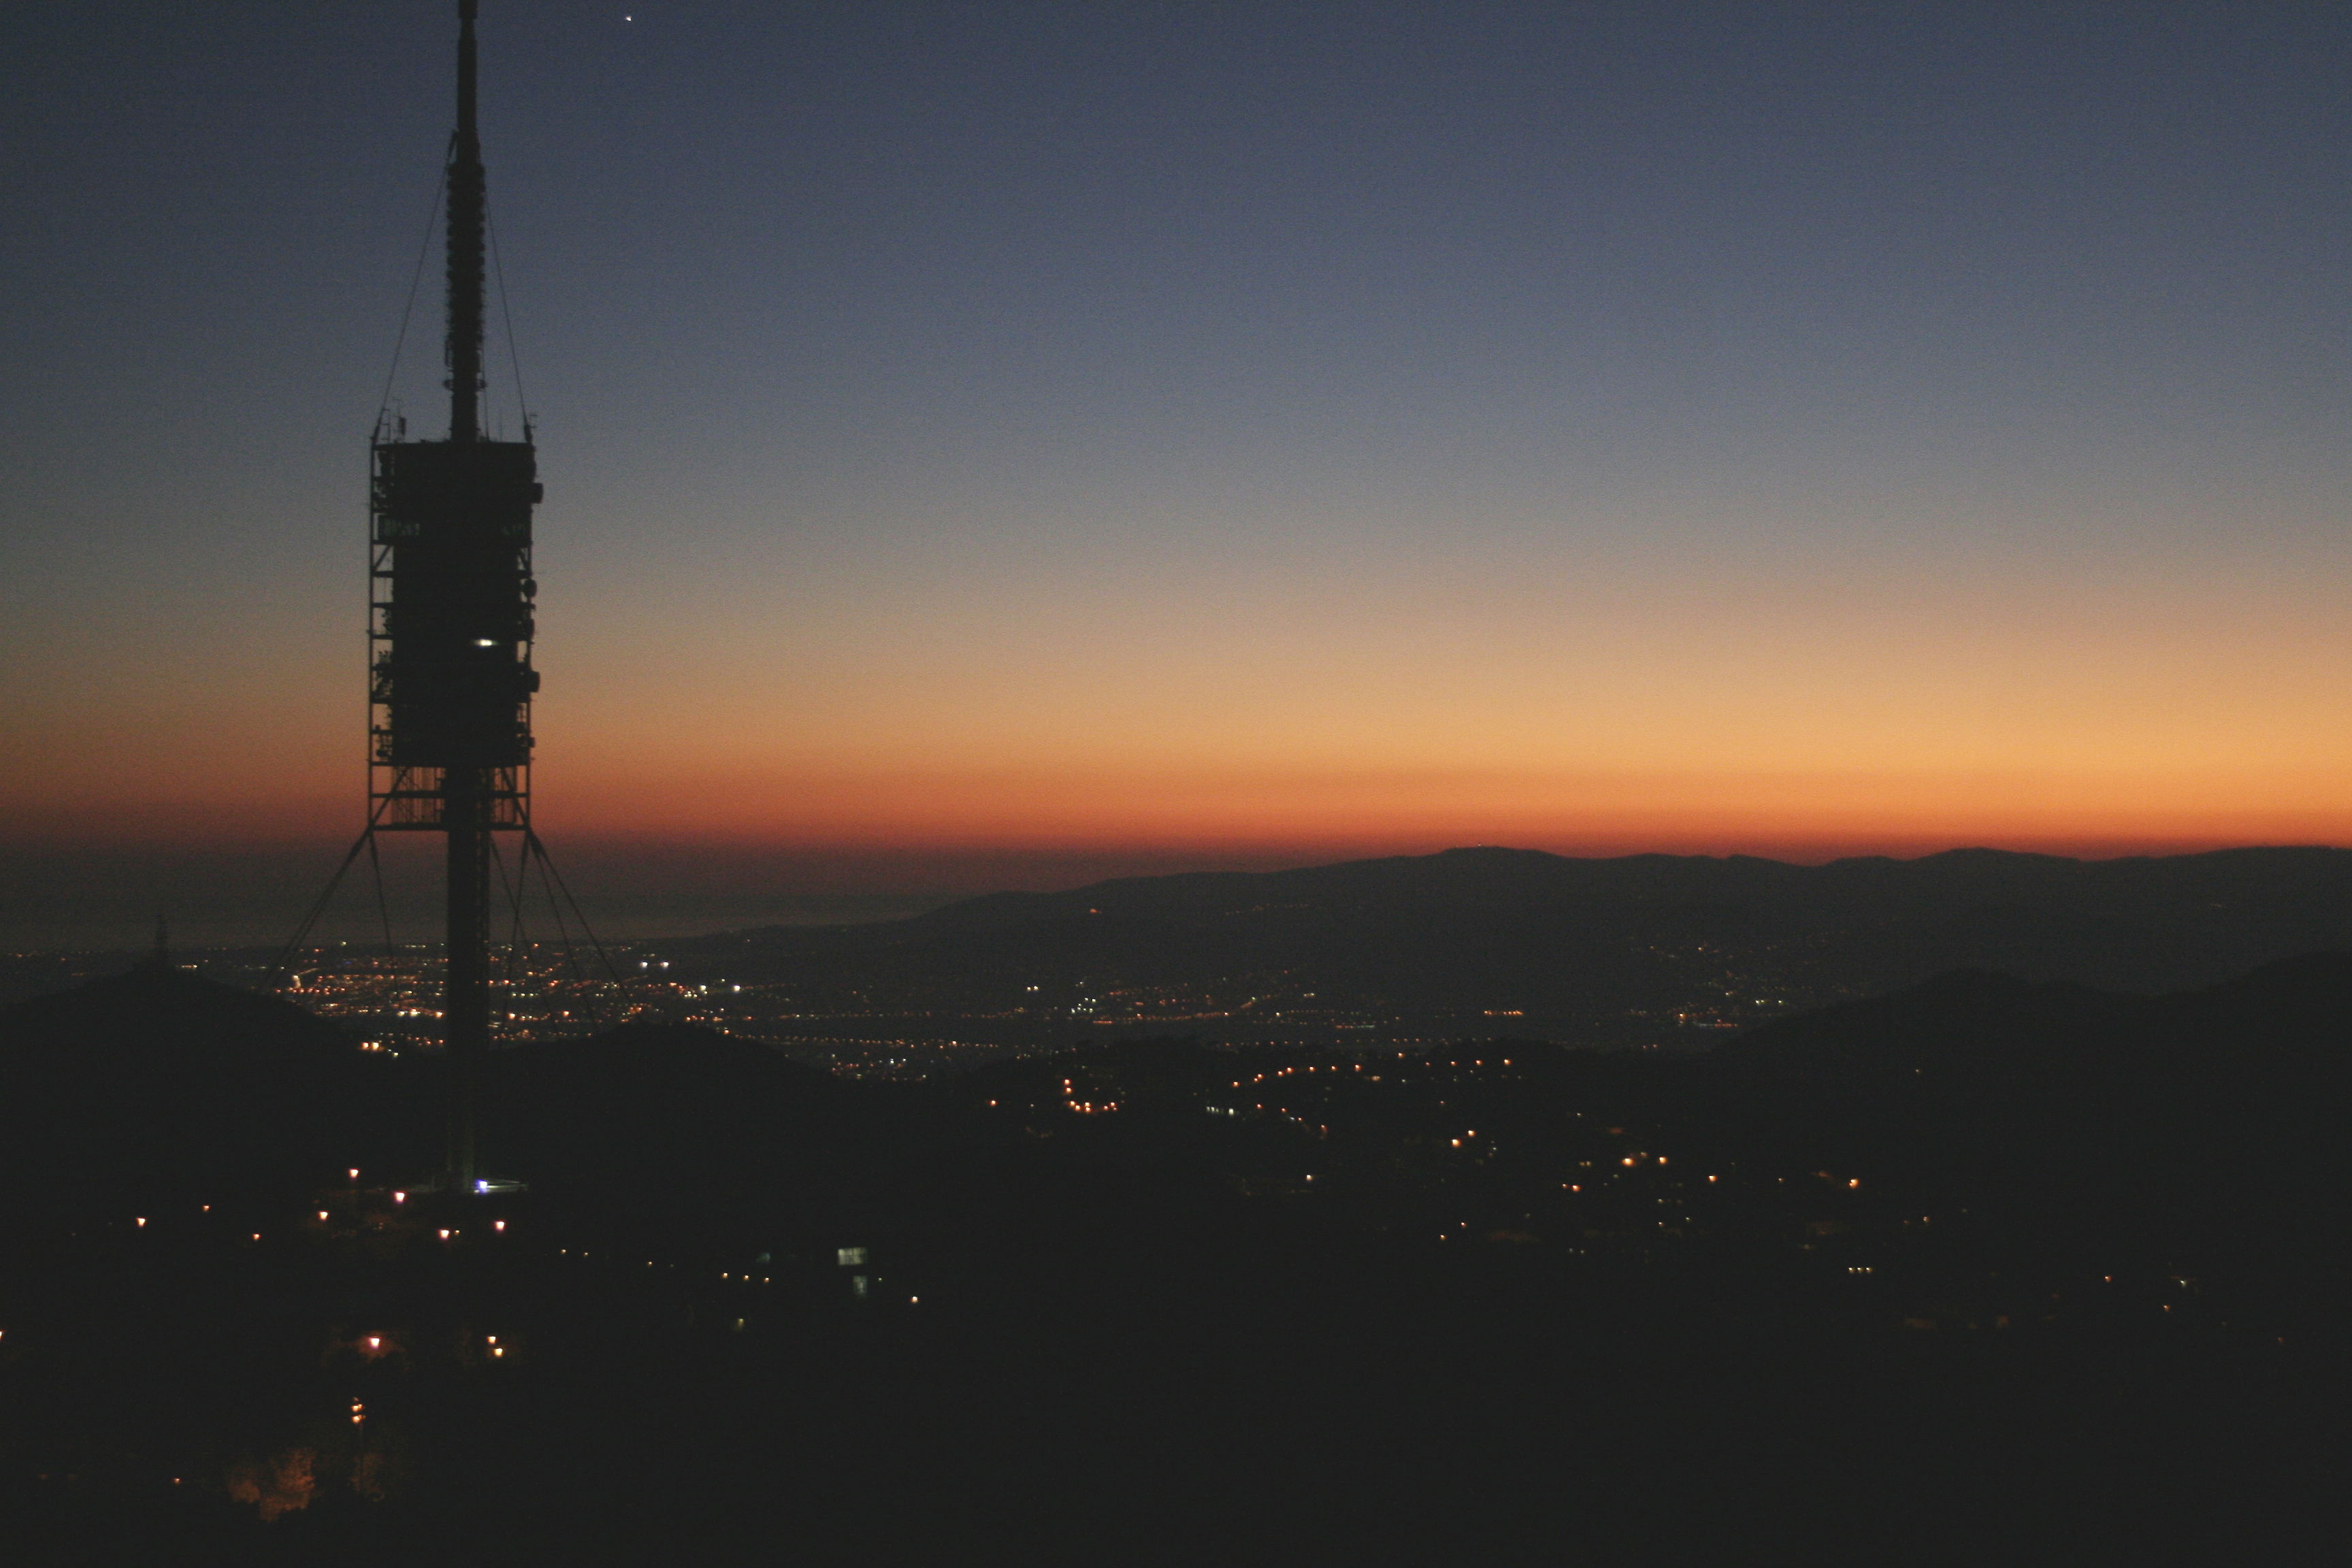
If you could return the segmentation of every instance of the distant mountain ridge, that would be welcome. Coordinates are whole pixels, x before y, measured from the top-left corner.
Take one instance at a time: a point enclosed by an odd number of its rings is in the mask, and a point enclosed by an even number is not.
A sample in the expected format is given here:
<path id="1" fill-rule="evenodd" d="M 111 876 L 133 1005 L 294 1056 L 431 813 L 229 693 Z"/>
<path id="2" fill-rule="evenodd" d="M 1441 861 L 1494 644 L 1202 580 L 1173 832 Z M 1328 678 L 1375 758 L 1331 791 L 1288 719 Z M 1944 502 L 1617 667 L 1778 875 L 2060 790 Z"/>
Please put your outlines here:
<path id="1" fill-rule="evenodd" d="M 982 1012 L 1024 1005 L 1026 995 L 1201 993 L 1224 1007 L 1280 994 L 1286 1005 L 1605 1020 L 1674 1016 L 1718 997 L 1727 1016 L 1748 1022 L 1764 1005 L 1797 1009 L 1899 988 L 1947 971 L 1970 968 L 2147 994 L 2210 984 L 2293 954 L 2352 946 L 2352 850 L 2278 847 L 2091 861 L 1983 849 L 1962 849 L 1910 860 L 1858 857 L 1810 867 L 1750 857 L 1567 858 L 1533 850 L 1480 847 L 1267 872 L 1210 872 L 1111 880 L 1061 893 L 992 893 L 898 922 L 819 931 L 778 927 L 675 944 L 693 969 L 808 985 L 812 996 Z"/>
<path id="2" fill-rule="evenodd" d="M 1265 872 L 1215 871 L 1110 879 L 1064 892 L 1002 892 L 971 899 L 893 924 L 908 929 L 974 929 L 1100 910 L 1116 913 L 1196 909 L 1236 910 L 1272 895 L 1340 903 L 1397 899 L 1489 900 L 1527 899 L 1616 900 L 1631 907 L 1740 900 L 1794 910 L 1916 911 L 1981 900 L 2134 895 L 2242 897 L 2323 888 L 2338 899 L 2352 899 L 2352 850 L 2326 847 L 2247 847 L 2188 855 L 2092 860 L 1984 848 L 1960 848 L 1911 859 L 1856 856 L 1811 866 L 1744 855 L 1721 857 L 1651 854 L 1585 858 L 1505 847 L 1473 847 L 1415 857 L 1391 857 Z"/>

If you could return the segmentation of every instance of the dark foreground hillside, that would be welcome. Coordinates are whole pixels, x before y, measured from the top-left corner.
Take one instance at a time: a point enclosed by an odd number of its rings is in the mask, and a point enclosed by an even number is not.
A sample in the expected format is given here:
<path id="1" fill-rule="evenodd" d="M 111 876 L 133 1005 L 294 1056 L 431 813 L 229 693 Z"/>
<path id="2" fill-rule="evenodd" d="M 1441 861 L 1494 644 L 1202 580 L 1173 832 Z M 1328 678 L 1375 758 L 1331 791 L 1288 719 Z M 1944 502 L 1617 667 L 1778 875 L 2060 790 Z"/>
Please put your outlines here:
<path id="1" fill-rule="evenodd" d="M 373 1058 L 278 1003 L 152 971 L 0 1012 L 0 1508 L 28 1554 L 328 1561 L 2317 1561 L 2344 1522 L 2347 1173 L 2343 1151 L 2352 957 L 2323 953 L 2189 994 L 2140 998 L 1971 973 L 1773 1026 L 1696 1059 L 1500 1041 L 1433 1055 L 1223 1049 L 1169 1040 L 1002 1061 L 935 1087 L 841 1082 L 709 1031 L 652 1027 L 499 1054 L 489 1085 L 491 1163 L 530 1190 L 454 1200 L 411 1186 L 437 1153 L 436 1061 Z"/>

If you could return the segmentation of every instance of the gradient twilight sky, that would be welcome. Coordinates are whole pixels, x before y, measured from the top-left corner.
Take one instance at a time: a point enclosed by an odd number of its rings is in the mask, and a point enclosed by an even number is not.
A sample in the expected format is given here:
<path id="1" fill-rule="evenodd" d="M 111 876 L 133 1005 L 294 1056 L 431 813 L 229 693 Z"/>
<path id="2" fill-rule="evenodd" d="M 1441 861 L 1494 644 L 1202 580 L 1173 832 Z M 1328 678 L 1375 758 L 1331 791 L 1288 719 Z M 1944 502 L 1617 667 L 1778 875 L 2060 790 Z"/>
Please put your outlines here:
<path id="1" fill-rule="evenodd" d="M 485 0 L 483 113 L 492 204 L 542 459 L 540 823 L 614 879 L 739 889 L 1051 883 L 1139 865 L 1268 864 L 1465 843 L 1825 855 L 1984 843 L 2087 850 L 2352 839 L 2352 8 L 2333 5 L 703 4 Z M 447 133 L 453 6 L 426 0 L 207 5 L 24 2 L 1 12 L 0 291 L 0 787 L 20 854 L 331 853 L 361 817 L 365 447 Z M 422 425 L 439 420 L 436 257 L 399 385 Z M 516 405 L 496 342 L 493 403 Z"/>

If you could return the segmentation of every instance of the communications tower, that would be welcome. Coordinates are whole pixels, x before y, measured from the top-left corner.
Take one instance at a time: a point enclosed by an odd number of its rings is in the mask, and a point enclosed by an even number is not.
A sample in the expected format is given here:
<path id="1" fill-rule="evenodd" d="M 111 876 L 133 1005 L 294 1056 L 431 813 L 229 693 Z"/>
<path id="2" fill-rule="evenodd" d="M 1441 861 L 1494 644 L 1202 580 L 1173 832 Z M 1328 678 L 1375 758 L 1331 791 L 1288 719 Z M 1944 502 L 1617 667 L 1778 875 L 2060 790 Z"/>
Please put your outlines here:
<path id="1" fill-rule="evenodd" d="M 446 840 L 446 981 L 444 1016 L 452 1096 L 446 1176 L 452 1186 L 477 1191 L 476 1121 L 481 1059 L 490 1042 L 491 863 L 495 834 L 530 835 L 533 637 L 532 512 L 541 495 L 527 415 L 520 441 L 490 440 L 482 425 L 487 183 L 476 122 L 477 0 L 459 0 L 456 123 L 446 183 L 447 430 L 445 439 L 405 440 L 405 425 L 380 426 L 372 442 L 370 645 L 370 831 L 438 833 Z"/>

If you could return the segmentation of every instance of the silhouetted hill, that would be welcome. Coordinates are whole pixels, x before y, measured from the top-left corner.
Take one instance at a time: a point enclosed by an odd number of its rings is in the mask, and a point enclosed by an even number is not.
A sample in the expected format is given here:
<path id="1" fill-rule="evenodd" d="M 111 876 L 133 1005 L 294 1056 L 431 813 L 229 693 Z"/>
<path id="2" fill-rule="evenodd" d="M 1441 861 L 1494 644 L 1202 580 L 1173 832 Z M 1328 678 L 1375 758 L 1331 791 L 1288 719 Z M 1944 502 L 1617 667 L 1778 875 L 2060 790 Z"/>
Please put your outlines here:
<path id="1" fill-rule="evenodd" d="M 1814 1165 L 1874 1184 L 1921 1207 L 2007 1227 L 2012 1246 L 2150 1249 L 2156 1238 L 2231 1268 L 2341 1273 L 2341 1247 L 2329 1239 L 2352 1218 L 2352 1169 L 2340 1131 L 2352 1112 L 2352 953 L 2325 952 L 2282 961 L 2215 986 L 2158 997 L 2126 996 L 1977 972 L 1949 973 L 1898 994 L 1845 1005 L 1754 1029 L 1693 1070 L 1683 1087 L 1698 1091 L 1657 1110 L 1711 1125 L 1723 1151 L 1774 1169 Z"/>
<path id="2" fill-rule="evenodd" d="M 329 1173 L 353 1164 L 399 1181 L 420 1182 L 438 1167 L 444 1147 L 447 1062 L 436 1055 L 391 1059 L 357 1051 L 353 1040 L 289 1002 L 145 966 L 0 1010 L 0 1181 L 35 1199 L 16 1207 L 59 1223 L 226 1203 L 240 1212 L 300 1204 Z M 628 1228 L 736 1239 L 793 1227 L 812 1213 L 850 1211 L 928 1125 L 916 1100 L 886 1086 L 853 1085 L 789 1060 L 772 1047 L 698 1027 L 639 1024 L 588 1038 L 495 1051 L 486 1059 L 481 1144 L 486 1169 L 525 1177 L 564 1206 Z"/>
<path id="3" fill-rule="evenodd" d="M 2032 1082 L 2119 1078 L 2151 1081 L 2190 1073 L 2305 1099 L 2332 1090 L 2352 1058 L 2352 953 L 2329 952 L 2277 961 L 2217 985 L 2157 996 L 2117 995 L 2062 981 L 2034 982 L 1979 971 L 1953 972 L 1895 994 L 1847 1003 L 1750 1029 L 1720 1051 L 1722 1071 L 1743 1080 L 1832 1085 L 1859 1095 L 1916 1090 L 1946 1093 L 1957 1083 L 1989 1092 L 2013 1093 Z"/>
<path id="4" fill-rule="evenodd" d="M 1507 848 L 1475 848 L 1266 873 L 1208 873 L 1115 880 L 1065 893 L 997 893 L 899 922 L 823 931 L 779 928 L 666 945 L 688 973 L 778 983 L 808 998 L 811 1011 L 943 1011 L 1093 1021 L 1215 1016 L 1213 1032 L 1274 1016 L 1522 1014 L 1605 1030 L 1664 1025 L 1697 1007 L 1735 1019 L 1900 987 L 1965 967 L 2146 993 L 2213 983 L 2288 954 L 2352 945 L 2352 852 L 2328 848 L 2266 848 L 2097 861 L 1970 849 L 1906 861 L 1869 857 L 1804 867 L 1759 858 L 1653 856 L 1587 860 Z"/>
<path id="5" fill-rule="evenodd" d="M 908 1096 L 884 1086 L 850 1084 L 789 1060 L 771 1047 L 695 1026 L 637 1023 L 582 1041 L 556 1042 L 496 1052 L 488 1058 L 485 1106 L 485 1157 L 494 1169 L 525 1175 L 546 1195 L 616 1216 L 634 1216 L 637 1226 L 745 1239 L 795 1226 L 813 1208 L 838 1205 L 848 1189 L 860 1188 L 904 1148 L 918 1113 Z"/>
<path id="6" fill-rule="evenodd" d="M 224 986 L 178 971 L 144 967 L 0 1009 L 0 1168 L 12 1191 L 44 1194 L 19 1211 L 118 1213 L 132 1204 L 187 1205 L 216 1195 L 305 1193 L 322 1167 L 385 1157 L 396 1144 L 399 1107 L 387 1065 L 357 1052 L 352 1040 L 284 1000 Z"/>

